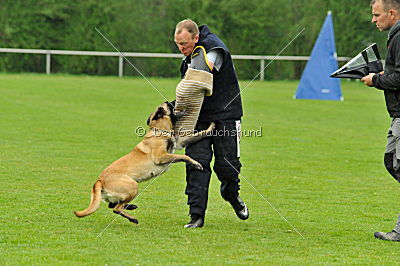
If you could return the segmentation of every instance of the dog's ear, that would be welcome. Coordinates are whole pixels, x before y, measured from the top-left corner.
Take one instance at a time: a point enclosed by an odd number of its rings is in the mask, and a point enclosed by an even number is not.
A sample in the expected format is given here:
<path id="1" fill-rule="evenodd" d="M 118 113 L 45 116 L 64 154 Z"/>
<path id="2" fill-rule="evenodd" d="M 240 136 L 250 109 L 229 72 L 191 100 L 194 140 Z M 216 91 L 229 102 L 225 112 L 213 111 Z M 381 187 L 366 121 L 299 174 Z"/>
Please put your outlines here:
<path id="1" fill-rule="evenodd" d="M 175 107 L 175 100 L 171 102 L 167 101 L 165 103 L 168 107 L 168 108 L 171 112 L 171 114 Z"/>
<path id="2" fill-rule="evenodd" d="M 150 115 L 147 120 L 147 125 L 151 124 L 150 123 L 150 121 L 151 115 Z"/>
<path id="3" fill-rule="evenodd" d="M 159 107 L 153 117 L 152 120 L 157 120 L 161 118 L 165 115 L 165 110 L 161 107 Z"/>

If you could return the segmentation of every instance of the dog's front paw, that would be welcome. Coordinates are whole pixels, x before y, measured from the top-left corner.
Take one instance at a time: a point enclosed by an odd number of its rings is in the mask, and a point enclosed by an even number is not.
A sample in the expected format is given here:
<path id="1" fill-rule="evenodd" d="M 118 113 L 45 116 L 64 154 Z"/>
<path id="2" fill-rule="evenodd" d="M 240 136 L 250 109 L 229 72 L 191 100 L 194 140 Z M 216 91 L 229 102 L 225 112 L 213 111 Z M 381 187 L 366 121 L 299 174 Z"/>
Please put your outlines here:
<path id="1" fill-rule="evenodd" d="M 195 169 L 203 171 L 203 168 L 201 164 L 196 161 L 194 162 L 196 163 L 193 163 Z"/>
<path id="2" fill-rule="evenodd" d="M 127 204 L 125 207 L 126 210 L 134 210 L 138 208 L 137 205 L 131 204 Z"/>

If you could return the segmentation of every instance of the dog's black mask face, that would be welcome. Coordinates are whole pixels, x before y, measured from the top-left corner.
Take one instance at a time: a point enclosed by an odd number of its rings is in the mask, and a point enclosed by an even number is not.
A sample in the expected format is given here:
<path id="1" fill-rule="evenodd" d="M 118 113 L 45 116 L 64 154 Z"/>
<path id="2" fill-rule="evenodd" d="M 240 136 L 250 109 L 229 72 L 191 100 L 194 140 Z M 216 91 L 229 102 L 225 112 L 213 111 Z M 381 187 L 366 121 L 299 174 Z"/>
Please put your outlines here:
<path id="1" fill-rule="evenodd" d="M 174 115 L 173 111 L 173 107 L 170 102 L 166 102 L 157 108 L 158 109 L 154 112 L 154 116 L 152 113 L 149 117 L 147 121 L 147 125 L 150 125 L 150 122 L 153 120 L 157 120 L 164 117 L 165 116 L 170 116 L 172 124 L 174 125 L 176 121 L 175 115 Z"/>
<path id="2" fill-rule="evenodd" d="M 156 111 L 152 119 L 153 120 L 157 120 L 165 116 L 166 114 L 166 112 L 163 107 L 159 107 Z"/>

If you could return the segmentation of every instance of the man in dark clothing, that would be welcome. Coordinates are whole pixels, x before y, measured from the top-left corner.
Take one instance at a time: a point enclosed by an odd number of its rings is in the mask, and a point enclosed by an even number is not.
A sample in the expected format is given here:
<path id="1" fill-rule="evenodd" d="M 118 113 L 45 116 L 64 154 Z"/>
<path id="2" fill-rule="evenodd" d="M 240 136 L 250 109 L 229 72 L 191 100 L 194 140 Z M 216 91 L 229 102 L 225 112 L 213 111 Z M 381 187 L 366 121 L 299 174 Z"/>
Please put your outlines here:
<path id="1" fill-rule="evenodd" d="M 207 206 L 209 184 L 212 171 L 210 165 L 213 154 L 215 158 L 213 169 L 221 183 L 220 191 L 223 198 L 231 204 L 236 214 L 240 219 L 245 220 L 249 217 L 248 209 L 239 196 L 239 173 L 241 168 L 239 143 L 240 131 L 240 121 L 243 114 L 239 86 L 230 53 L 225 44 L 204 25 L 200 27 L 192 20 L 187 19 L 178 23 L 175 30 L 174 39 L 181 53 L 186 56 L 183 60 L 181 68 L 181 75 L 185 80 L 188 69 L 199 71 L 205 71 L 213 75 L 212 96 L 205 96 L 200 112 L 195 131 L 199 131 L 208 128 L 211 122 L 215 122 L 216 128 L 211 136 L 191 145 L 186 148 L 186 154 L 203 165 L 204 171 L 195 170 L 191 165 L 186 165 L 186 178 L 187 184 L 185 192 L 188 196 L 189 213 L 191 217 L 191 221 L 184 228 L 193 228 L 202 227 Z"/>
<path id="2" fill-rule="evenodd" d="M 384 159 L 384 163 L 387 171 L 400 183 L 400 0 L 372 0 L 371 3 L 373 16 L 372 21 L 380 31 L 389 31 L 387 45 L 388 49 L 384 71 L 380 73 L 371 73 L 360 80 L 368 86 L 383 90 L 385 98 L 387 109 L 392 120 L 387 139 L 387 144 Z M 374 237 L 380 239 L 394 241 L 400 241 L 400 215 L 393 231 L 387 233 L 381 232 L 375 232 Z"/>

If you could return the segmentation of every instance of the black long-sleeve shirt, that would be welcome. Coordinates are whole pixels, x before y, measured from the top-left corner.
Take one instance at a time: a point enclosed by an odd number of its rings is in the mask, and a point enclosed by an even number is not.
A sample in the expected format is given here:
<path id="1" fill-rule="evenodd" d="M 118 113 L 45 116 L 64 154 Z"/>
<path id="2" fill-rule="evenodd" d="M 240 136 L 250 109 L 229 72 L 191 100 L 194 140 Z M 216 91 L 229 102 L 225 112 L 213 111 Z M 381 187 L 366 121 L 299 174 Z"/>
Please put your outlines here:
<path id="1" fill-rule="evenodd" d="M 384 91 L 387 109 L 391 117 L 400 117 L 400 21 L 398 21 L 389 31 L 387 44 L 388 48 L 384 70 L 384 74 L 378 74 L 374 75 L 372 80 L 373 86 L 379 89 Z"/>

